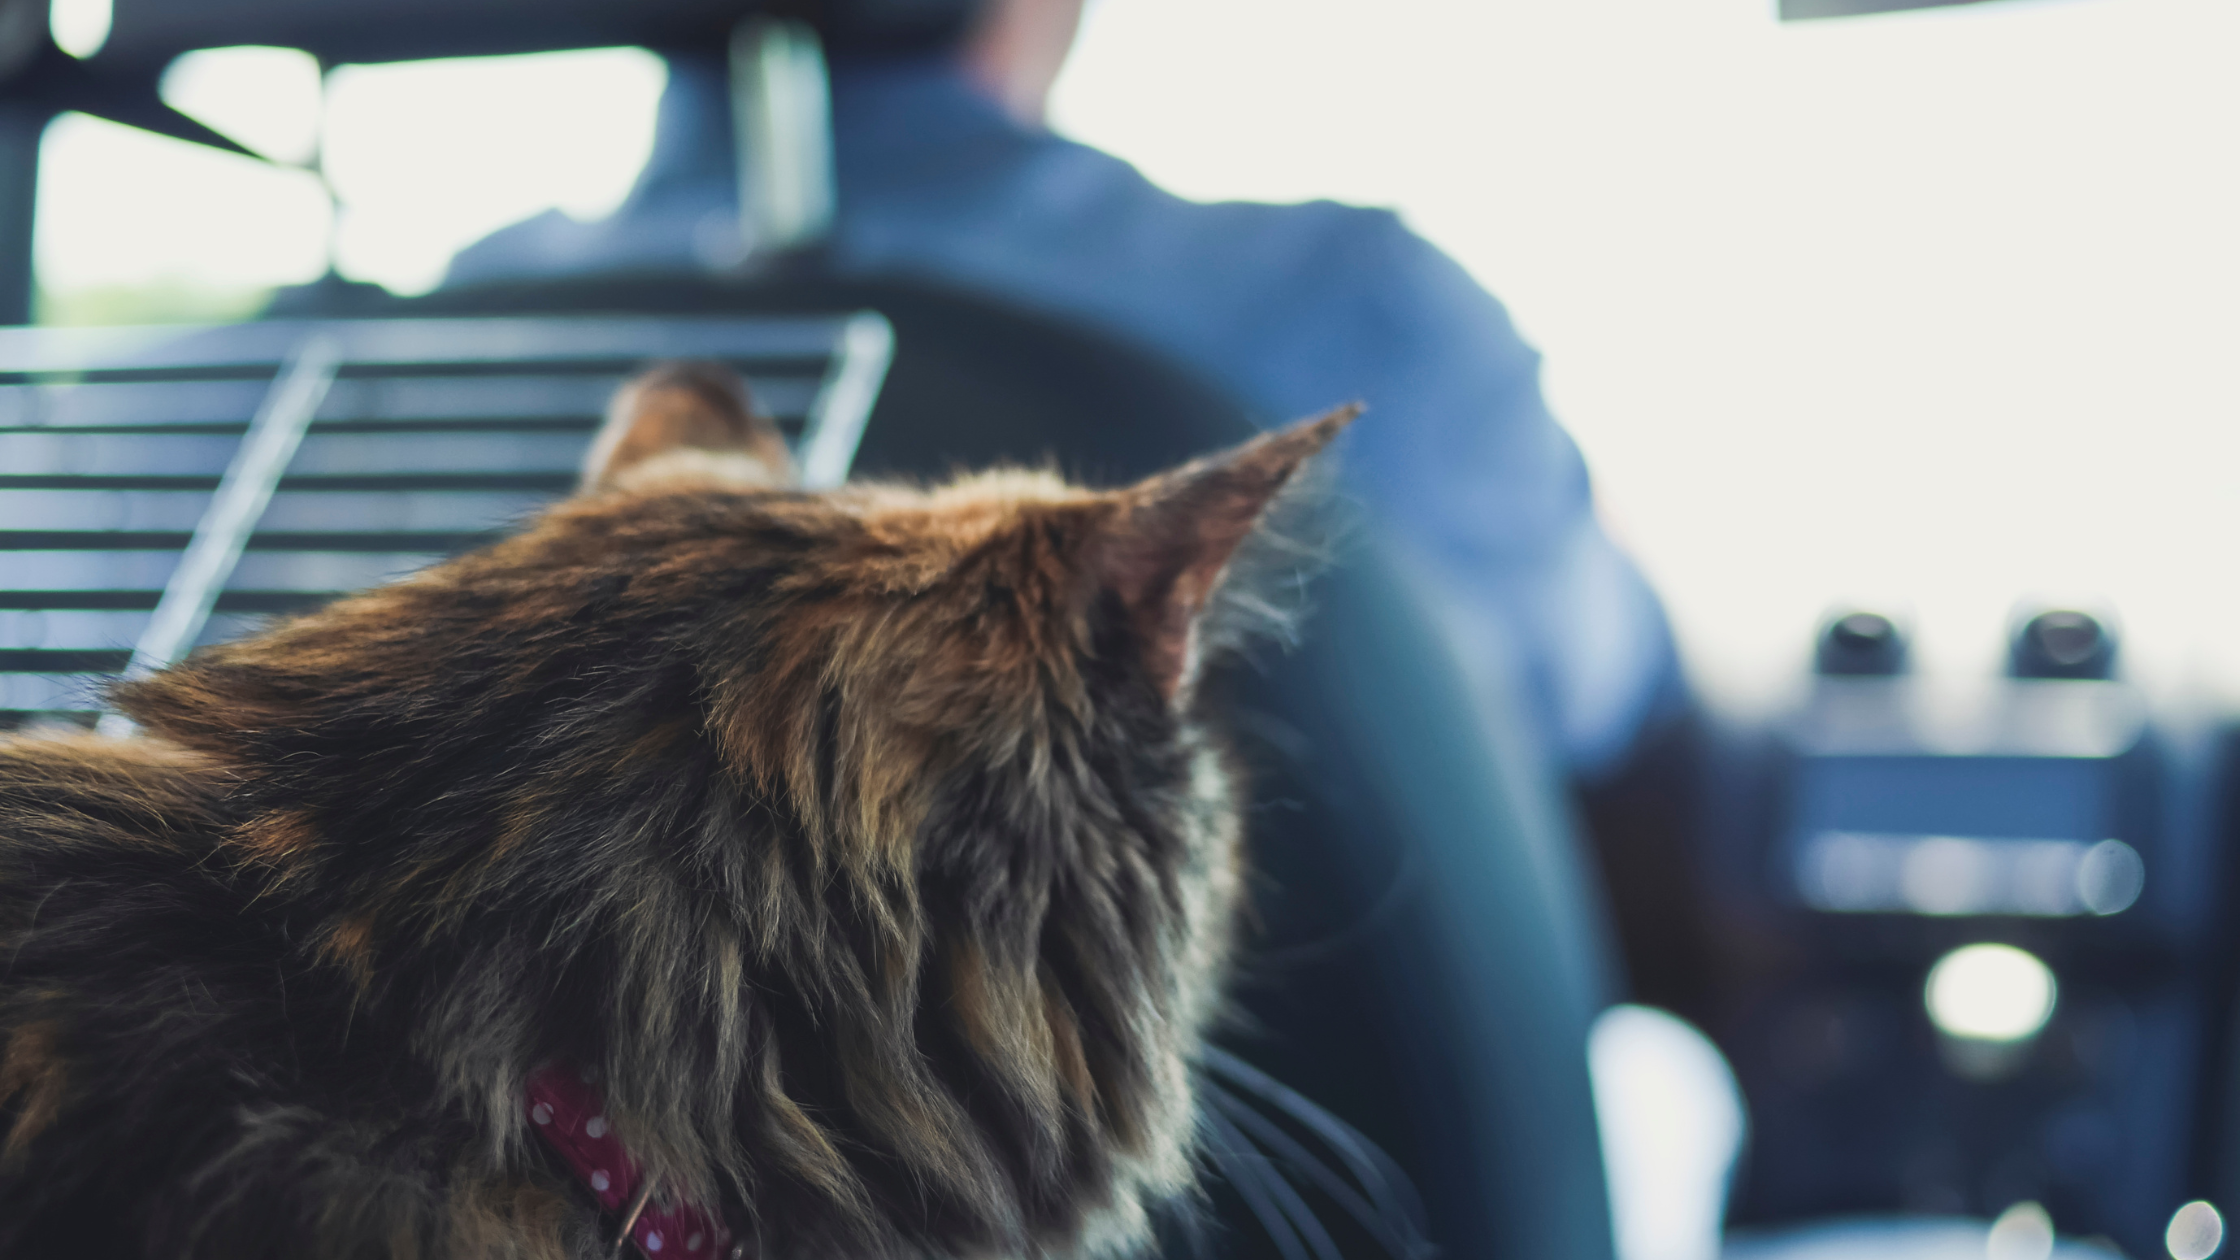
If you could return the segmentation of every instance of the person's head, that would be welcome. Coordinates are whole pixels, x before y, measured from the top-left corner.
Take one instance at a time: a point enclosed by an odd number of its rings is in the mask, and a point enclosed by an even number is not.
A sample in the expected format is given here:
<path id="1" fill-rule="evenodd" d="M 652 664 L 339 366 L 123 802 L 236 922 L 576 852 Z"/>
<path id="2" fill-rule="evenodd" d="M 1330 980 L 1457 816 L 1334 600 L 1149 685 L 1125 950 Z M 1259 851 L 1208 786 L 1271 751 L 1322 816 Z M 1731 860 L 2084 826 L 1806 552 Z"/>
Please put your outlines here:
<path id="1" fill-rule="evenodd" d="M 969 79 L 1021 123 L 1039 126 L 1044 122 L 1049 94 L 1071 48 L 1080 21 L 1084 0 L 986 0 L 985 7 L 959 53 Z"/>

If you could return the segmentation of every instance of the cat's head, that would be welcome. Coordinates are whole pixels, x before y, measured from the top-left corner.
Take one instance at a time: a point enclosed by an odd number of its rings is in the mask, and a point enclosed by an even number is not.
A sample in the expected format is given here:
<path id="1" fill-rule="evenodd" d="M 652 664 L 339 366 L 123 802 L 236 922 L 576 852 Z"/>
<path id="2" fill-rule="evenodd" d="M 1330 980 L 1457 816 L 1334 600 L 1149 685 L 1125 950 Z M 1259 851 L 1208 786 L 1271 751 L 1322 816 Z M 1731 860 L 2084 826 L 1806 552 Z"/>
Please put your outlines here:
<path id="1" fill-rule="evenodd" d="M 610 420 L 580 494 L 509 541 L 227 647 L 121 692 L 124 707 L 150 729 L 225 757 L 244 781 L 237 851 L 315 915 L 310 948 L 380 1007 L 412 1021 L 411 1040 L 469 1105 L 517 1127 L 519 1073 L 542 1057 L 580 1058 L 600 1070 L 620 1131 L 661 1174 L 737 1205 L 771 1255 L 962 1255 L 1110 1251 L 1140 1236 L 1145 1202 L 1187 1185 L 1192 1060 L 1215 1003 L 1240 881 L 1238 789 L 1198 701 L 1198 681 L 1269 505 L 1351 417 L 1337 412 L 1115 491 L 1076 488 L 1047 473 L 999 470 L 928 488 L 868 483 L 818 495 L 768 487 L 788 475 L 743 399 L 672 374 L 636 384 Z"/>

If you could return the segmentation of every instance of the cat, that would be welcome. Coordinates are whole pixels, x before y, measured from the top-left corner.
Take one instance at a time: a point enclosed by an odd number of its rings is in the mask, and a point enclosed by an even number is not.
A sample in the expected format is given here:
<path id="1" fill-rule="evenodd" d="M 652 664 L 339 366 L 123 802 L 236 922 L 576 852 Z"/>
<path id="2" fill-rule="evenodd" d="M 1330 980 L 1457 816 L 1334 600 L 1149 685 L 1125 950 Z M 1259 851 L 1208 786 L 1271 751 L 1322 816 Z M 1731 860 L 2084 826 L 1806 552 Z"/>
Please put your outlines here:
<path id="1" fill-rule="evenodd" d="M 1046 472 L 994 470 L 928 488 L 878 482 L 800 493 L 776 431 L 721 369 L 672 364 L 627 385 L 593 447 L 582 490 L 503 541 L 113 688 L 143 735 L 20 734 L 0 748 L 0 1256 L 443 1257 L 735 1256 L 793 1260 L 1128 1254 L 1146 1238 L 1146 1211 L 1190 1186 L 1194 1060 L 1218 1004 L 1241 885 L 1239 787 L 1197 682 L 1226 641 L 1240 562 L 1278 496 L 1352 418 L 1340 410 L 1116 491 L 1077 488 Z"/>

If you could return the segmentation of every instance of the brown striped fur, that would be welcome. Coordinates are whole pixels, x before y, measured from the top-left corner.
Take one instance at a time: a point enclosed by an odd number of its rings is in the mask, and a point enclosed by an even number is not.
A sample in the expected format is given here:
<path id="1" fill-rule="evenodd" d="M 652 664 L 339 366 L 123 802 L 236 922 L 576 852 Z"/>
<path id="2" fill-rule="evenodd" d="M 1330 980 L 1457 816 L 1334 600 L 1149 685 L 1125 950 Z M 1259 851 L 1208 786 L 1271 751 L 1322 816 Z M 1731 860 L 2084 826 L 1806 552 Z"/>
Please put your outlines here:
<path id="1" fill-rule="evenodd" d="M 996 471 L 929 488 L 864 483 L 821 495 L 790 491 L 782 446 L 733 381 L 687 365 L 650 373 L 621 396 L 578 495 L 507 540 L 117 689 L 144 737 L 27 736 L 0 743 L 0 1254 L 255 1256 L 590 1256 L 608 1227 L 523 1120 L 523 1078 L 555 1059 L 596 1069 L 618 1132 L 665 1185 L 725 1212 L 753 1257 L 1105 1256 L 1141 1240 L 1146 1206 L 1188 1184 L 1193 1052 L 1215 1005 L 1239 883 L 1237 796 L 1195 688 L 1236 554 L 1295 471 L 1351 417 L 1328 416 L 1120 491 L 1085 491 L 1044 473 Z"/>

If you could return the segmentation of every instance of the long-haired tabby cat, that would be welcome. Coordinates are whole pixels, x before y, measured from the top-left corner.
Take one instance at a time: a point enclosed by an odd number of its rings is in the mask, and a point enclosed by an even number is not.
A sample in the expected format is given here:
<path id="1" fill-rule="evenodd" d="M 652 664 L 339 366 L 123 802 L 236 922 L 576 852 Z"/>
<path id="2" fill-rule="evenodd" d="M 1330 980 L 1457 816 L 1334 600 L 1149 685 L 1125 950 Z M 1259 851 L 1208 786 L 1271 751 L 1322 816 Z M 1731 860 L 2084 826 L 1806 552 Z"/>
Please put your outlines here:
<path id="1" fill-rule="evenodd" d="M 1142 1239 L 1146 1207 L 1189 1181 L 1193 1057 L 1216 998 L 1239 881 L 1236 790 L 1194 695 L 1201 662 L 1218 643 L 1226 576 L 1277 494 L 1350 417 L 1335 413 L 1118 491 L 1074 489 L 1048 474 L 997 471 L 929 489 L 866 483 L 819 495 L 786 490 L 783 447 L 720 374 L 679 366 L 627 387 L 594 450 L 584 490 L 508 540 L 116 688 L 143 736 L 24 735 L 0 747 L 0 1256 L 588 1258 L 627 1244 L 662 1259 L 727 1254 L 789 1260 L 1117 1254 Z"/>

